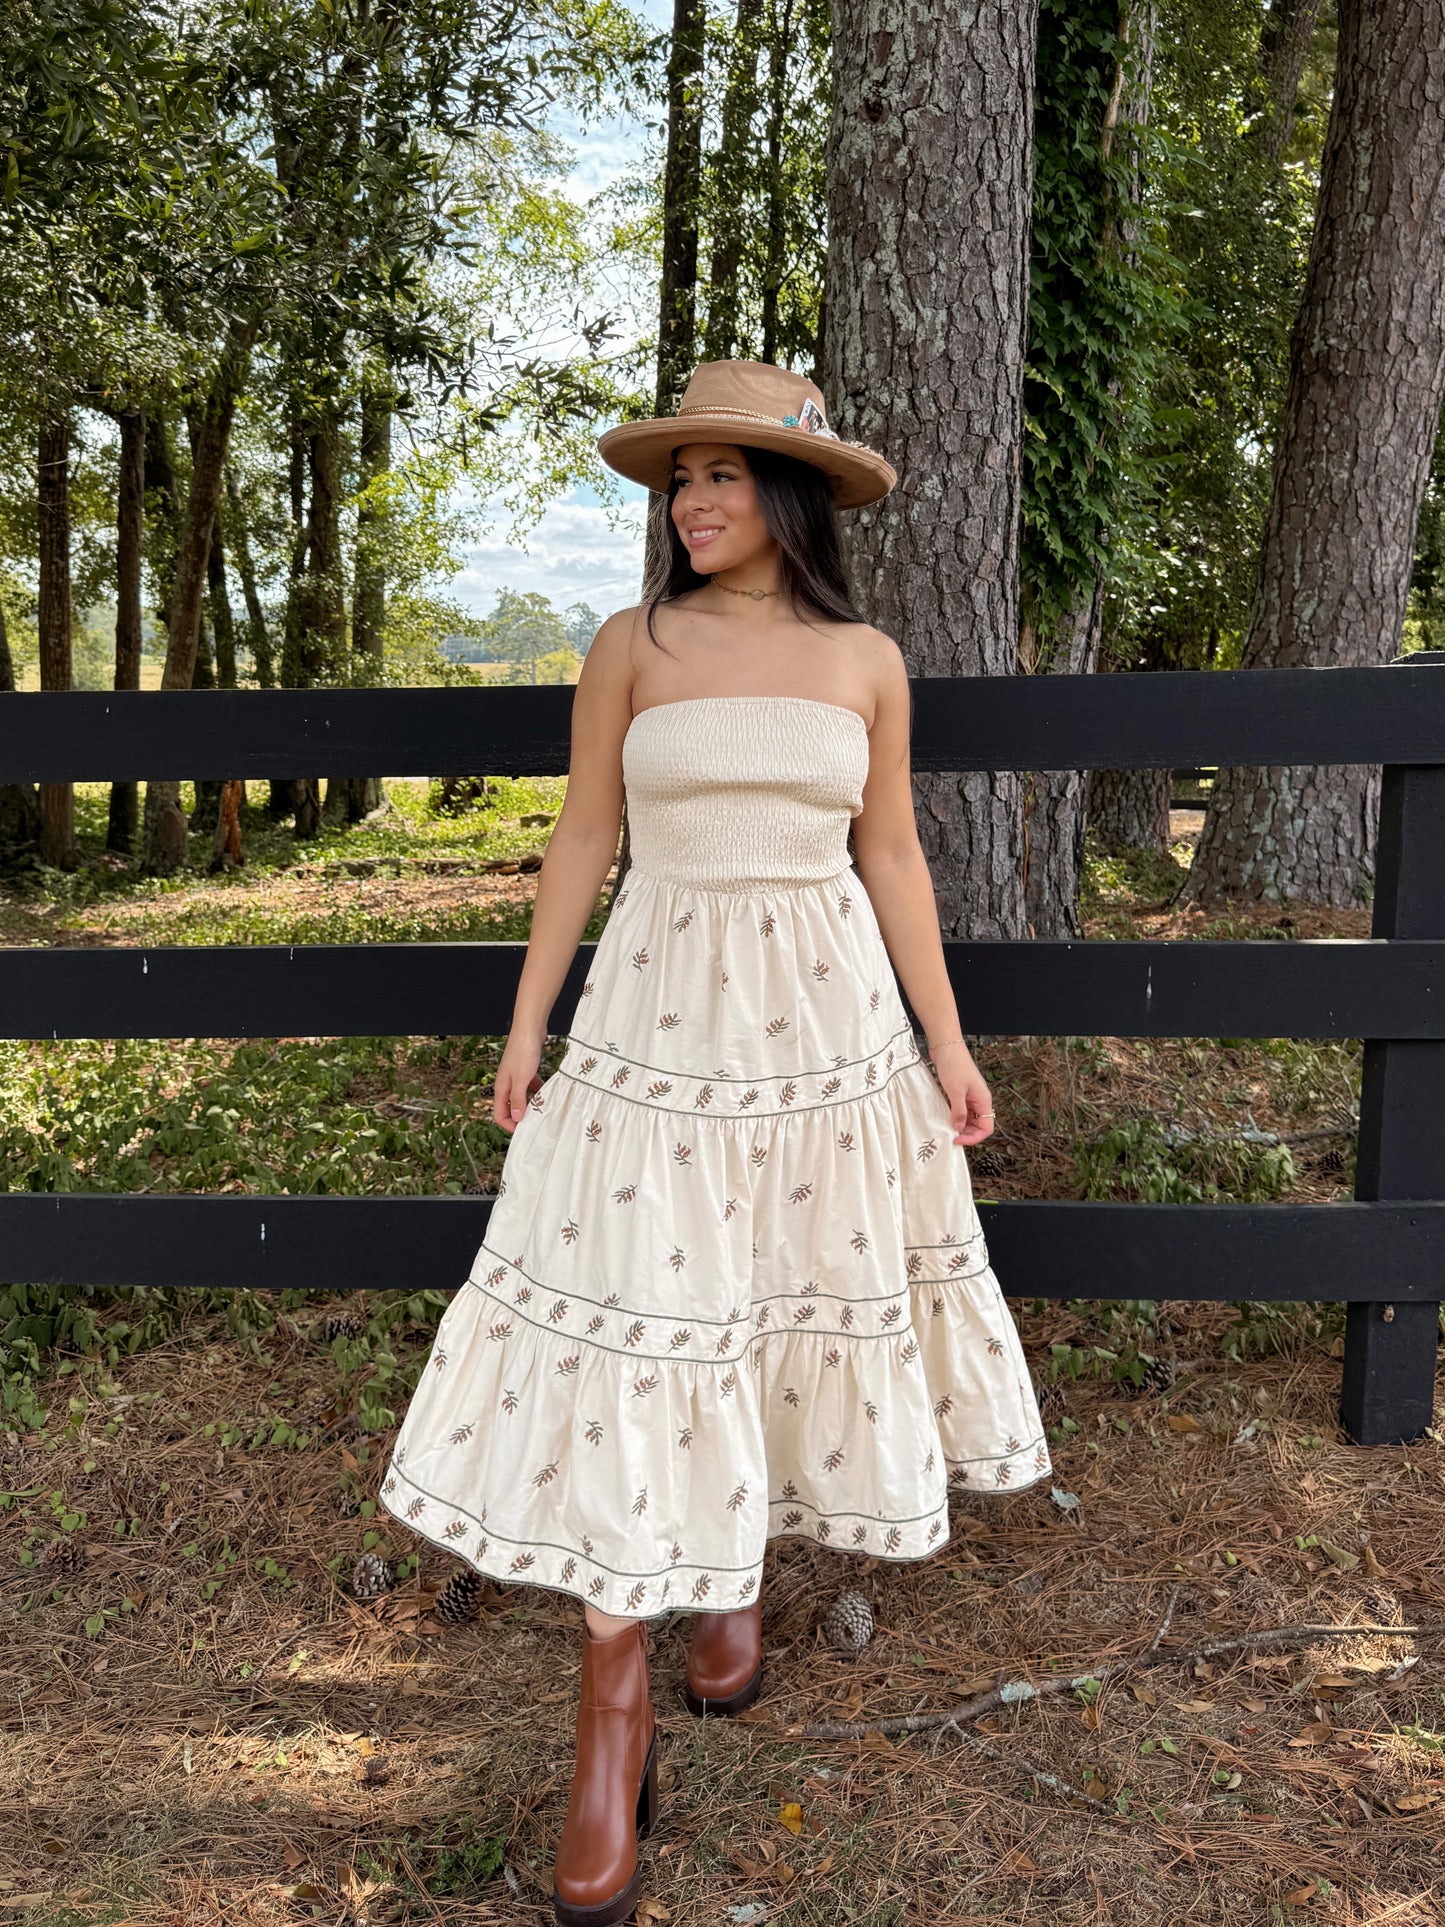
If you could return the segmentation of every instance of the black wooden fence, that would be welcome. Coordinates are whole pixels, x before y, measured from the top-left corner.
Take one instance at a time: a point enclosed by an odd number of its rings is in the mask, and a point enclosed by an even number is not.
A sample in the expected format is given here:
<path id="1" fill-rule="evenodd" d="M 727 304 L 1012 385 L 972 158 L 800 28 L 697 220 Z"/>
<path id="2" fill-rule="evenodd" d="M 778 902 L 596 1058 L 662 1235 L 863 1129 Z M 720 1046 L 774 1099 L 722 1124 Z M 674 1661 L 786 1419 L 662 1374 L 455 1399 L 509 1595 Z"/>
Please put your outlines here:
<path id="1" fill-rule="evenodd" d="M 992 1258 L 1013 1297 L 1336 1301 L 1348 1304 L 1341 1418 L 1361 1444 L 1409 1441 L 1430 1424 L 1440 1303 L 1445 1296 L 1445 666 L 1418 659 L 1389 668 L 1031 679 L 916 679 L 912 764 L 917 771 L 1361 763 L 1386 765 L 1372 940 L 1305 942 L 946 943 L 963 1023 L 974 1034 L 1365 1038 L 1355 1202 L 1320 1206 L 1018 1202 L 983 1207 Z M 279 773 L 558 774 L 568 767 L 572 689 L 50 694 L 0 700 L 0 781 L 269 777 Z M 10 1038 L 491 1034 L 508 1030 L 523 945 L 442 943 L 327 947 L 0 950 L 0 1034 Z M 486 1226 L 491 1199 L 0 1194 L 0 1277 L 68 1285 L 452 1289 L 466 1276 Z M 552 1012 L 568 1022 L 594 949 L 582 945 Z"/>

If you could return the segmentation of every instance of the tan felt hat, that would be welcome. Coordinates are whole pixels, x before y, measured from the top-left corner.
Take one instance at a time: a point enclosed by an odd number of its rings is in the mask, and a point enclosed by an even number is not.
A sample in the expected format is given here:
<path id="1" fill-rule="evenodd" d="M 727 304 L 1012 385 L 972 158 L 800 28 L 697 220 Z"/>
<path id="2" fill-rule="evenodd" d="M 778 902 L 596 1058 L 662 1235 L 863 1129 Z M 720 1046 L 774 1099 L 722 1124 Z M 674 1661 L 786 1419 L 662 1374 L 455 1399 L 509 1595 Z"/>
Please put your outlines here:
<path id="1" fill-rule="evenodd" d="M 690 377 L 676 415 L 619 425 L 605 432 L 596 443 L 603 460 L 615 471 L 659 493 L 665 493 L 671 480 L 674 448 L 707 440 L 761 448 L 789 455 L 820 468 L 831 478 L 836 507 L 859 507 L 883 498 L 897 482 L 896 472 L 882 456 L 861 444 L 842 441 L 826 423 L 822 391 L 805 377 L 765 362 L 727 360 L 701 363 Z"/>

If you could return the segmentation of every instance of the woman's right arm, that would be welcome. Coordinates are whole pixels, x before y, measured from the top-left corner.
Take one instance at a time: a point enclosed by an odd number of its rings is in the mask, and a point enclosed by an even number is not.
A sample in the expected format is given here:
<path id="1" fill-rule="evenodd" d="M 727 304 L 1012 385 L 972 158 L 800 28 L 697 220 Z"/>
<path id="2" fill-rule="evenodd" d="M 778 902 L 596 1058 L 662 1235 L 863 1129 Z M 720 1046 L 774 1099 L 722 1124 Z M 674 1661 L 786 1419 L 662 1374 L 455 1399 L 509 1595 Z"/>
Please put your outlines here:
<path id="1" fill-rule="evenodd" d="M 498 1069 L 494 1095 L 494 1121 L 510 1134 L 525 1114 L 528 1098 L 541 1084 L 538 1068 L 549 1015 L 617 853 L 623 806 L 621 746 L 631 718 L 633 610 L 623 610 L 604 620 L 583 661 L 571 713 L 570 761 L 564 804 L 554 825 L 540 869 L 528 944 L 515 1000 L 512 1025 Z"/>

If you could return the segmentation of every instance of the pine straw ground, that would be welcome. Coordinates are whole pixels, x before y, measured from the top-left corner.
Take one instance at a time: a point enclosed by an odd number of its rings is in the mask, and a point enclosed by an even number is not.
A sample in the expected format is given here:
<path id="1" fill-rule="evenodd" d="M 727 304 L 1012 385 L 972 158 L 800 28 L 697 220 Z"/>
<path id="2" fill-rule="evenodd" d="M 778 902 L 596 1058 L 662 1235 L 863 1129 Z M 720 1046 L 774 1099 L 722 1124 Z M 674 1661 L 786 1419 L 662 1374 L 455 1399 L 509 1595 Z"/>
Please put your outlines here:
<path id="1" fill-rule="evenodd" d="M 1445 1843 L 1445 1457 L 1437 1430 L 1411 1448 L 1362 1450 L 1338 1431 L 1338 1314 L 1171 1305 L 1160 1320 L 1077 1301 L 1017 1308 L 1052 1427 L 1054 1479 L 1025 1492 L 958 1500 L 950 1545 L 923 1564 L 888 1566 L 790 1541 L 771 1547 L 765 1584 L 766 1694 L 743 1721 L 694 1723 L 679 1699 L 688 1620 L 655 1627 L 652 1674 L 662 1736 L 663 1819 L 644 1849 L 644 1920 L 710 1927 L 859 1922 L 876 1927 L 1321 1923 L 1400 1927 L 1445 1919 L 1438 1854 Z M 476 1622 L 447 1626 L 429 1608 L 454 1565 L 376 1510 L 392 1432 L 364 1434 L 351 1416 L 385 1352 L 410 1383 L 434 1326 L 397 1297 L 370 1300 L 368 1335 L 327 1347 L 312 1332 L 330 1305 L 182 1298 L 172 1327 L 136 1355 L 46 1363 L 44 1435 L 0 1416 L 0 1915 L 38 1927 L 412 1921 L 547 1927 L 547 1873 L 565 1805 L 578 1666 L 576 1607 L 556 1594 L 486 1587 Z M 1124 1118 L 1226 1136 L 1244 1121 L 1293 1142 L 1279 1197 L 1348 1196 L 1359 1053 L 1346 1046 L 1000 1038 L 985 1047 L 1001 1123 L 981 1195 L 1079 1196 L 1084 1159 L 1096 1196 L 1174 1182 L 1158 1156 L 1080 1154 Z M 1362 935 L 1365 914 L 1297 924 L 1180 912 L 1104 864 L 1088 910 L 1091 936 Z M 991 1715 L 970 1728 L 823 1740 L 804 1728 L 943 1711 L 1006 1679 L 1056 1680 L 1147 1651 L 1163 1663 Z M 161 913 L 213 916 L 190 892 L 152 903 L 142 930 L 98 905 L 10 936 L 28 942 L 195 940 Z M 471 878 L 389 884 L 387 908 L 465 934 L 490 913 Z M 1207 1643 L 1300 1623 L 1431 1627 L 1194 1658 Z M 830 1650 L 819 1622 L 845 1586 L 867 1594 L 878 1632 L 857 1658 Z M 419 1562 L 374 1606 L 350 1595 L 353 1564 L 365 1545 Z M 486 1113 L 471 1060 L 426 1072 L 437 1102 Z M 1171 1355 L 1178 1375 L 1164 1394 L 1116 1377 L 1139 1352 Z M 1183 1172 L 1227 1193 L 1247 1172 L 1222 1151 Z M 364 908 L 365 880 L 316 897 L 316 922 Z M 82 1549 L 78 1573 L 53 1580 L 41 1556 L 55 1536 Z M 298 1418 L 335 1393 L 330 1425 Z"/>

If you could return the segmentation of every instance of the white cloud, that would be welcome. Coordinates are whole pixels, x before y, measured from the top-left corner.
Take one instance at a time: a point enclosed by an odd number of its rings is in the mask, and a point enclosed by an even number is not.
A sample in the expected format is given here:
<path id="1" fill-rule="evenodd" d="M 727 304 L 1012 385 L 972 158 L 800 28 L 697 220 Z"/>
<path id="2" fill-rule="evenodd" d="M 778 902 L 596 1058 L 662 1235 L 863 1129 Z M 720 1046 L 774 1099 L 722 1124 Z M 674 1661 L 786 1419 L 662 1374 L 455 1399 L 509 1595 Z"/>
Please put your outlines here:
<path id="1" fill-rule="evenodd" d="M 448 587 L 463 605 L 483 615 L 491 610 L 499 589 L 544 593 L 559 610 L 581 599 L 603 616 L 635 602 L 639 597 L 644 543 L 640 505 L 644 491 L 628 489 L 637 499 L 629 504 L 625 520 L 611 528 L 606 510 L 573 494 L 552 505 L 524 538 L 511 538 L 511 519 L 493 504 L 491 532 L 464 552 L 464 567 Z"/>

